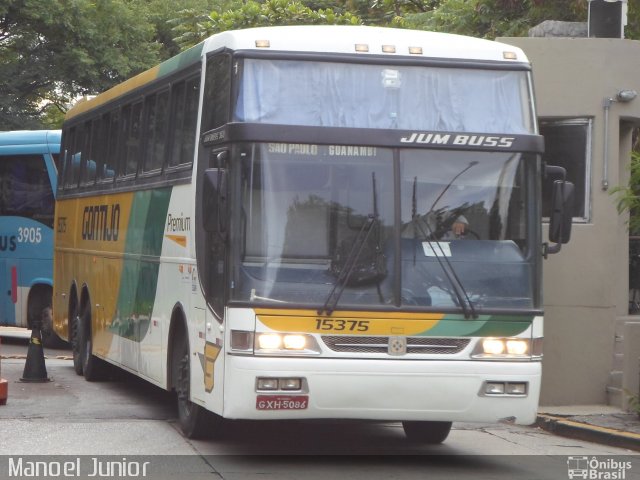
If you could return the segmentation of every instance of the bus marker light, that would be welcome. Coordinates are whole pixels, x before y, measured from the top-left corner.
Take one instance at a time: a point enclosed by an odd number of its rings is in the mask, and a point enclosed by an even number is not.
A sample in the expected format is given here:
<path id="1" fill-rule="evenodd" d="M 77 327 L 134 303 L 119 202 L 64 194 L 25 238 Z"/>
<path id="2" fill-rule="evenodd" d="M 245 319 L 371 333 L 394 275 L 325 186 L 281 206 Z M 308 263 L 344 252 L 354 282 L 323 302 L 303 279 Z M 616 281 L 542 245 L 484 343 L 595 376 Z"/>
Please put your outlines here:
<path id="1" fill-rule="evenodd" d="M 255 43 L 256 48 L 270 48 L 270 41 L 268 40 L 256 40 Z"/>
<path id="2" fill-rule="evenodd" d="M 423 54 L 423 50 L 422 47 L 409 47 L 409 53 L 412 54 L 417 55 L 421 55 Z"/>
<path id="3" fill-rule="evenodd" d="M 503 54 L 503 58 L 506 60 L 517 60 L 517 56 L 516 52 L 508 51 L 504 51 Z"/>
<path id="4" fill-rule="evenodd" d="M 249 331 L 235 330 L 231 330 L 231 349 L 234 350 L 246 352 L 253 352 L 253 332 Z"/>
<path id="5" fill-rule="evenodd" d="M 369 52 L 369 46 L 366 44 L 355 44 L 355 51 L 358 52 Z"/>
<path id="6" fill-rule="evenodd" d="M 396 47 L 393 45 L 382 45 L 382 52 L 385 53 L 396 53 Z"/>

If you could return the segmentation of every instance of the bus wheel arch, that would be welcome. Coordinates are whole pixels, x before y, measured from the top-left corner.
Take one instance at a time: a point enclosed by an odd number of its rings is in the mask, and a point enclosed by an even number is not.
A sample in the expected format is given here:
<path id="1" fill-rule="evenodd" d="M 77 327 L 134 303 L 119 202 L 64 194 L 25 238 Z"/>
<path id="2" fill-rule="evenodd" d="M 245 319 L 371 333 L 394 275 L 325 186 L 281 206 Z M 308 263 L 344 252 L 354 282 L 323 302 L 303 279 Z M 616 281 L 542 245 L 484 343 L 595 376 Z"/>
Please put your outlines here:
<path id="1" fill-rule="evenodd" d="M 176 395 L 179 424 L 183 434 L 188 438 L 201 438 L 212 435 L 216 430 L 217 422 L 221 419 L 207 411 L 201 406 L 191 401 L 190 395 L 191 369 L 191 352 L 186 317 L 181 306 L 176 306 L 173 311 L 169 331 L 167 385 L 168 390 L 175 390 Z"/>
<path id="2" fill-rule="evenodd" d="M 186 316 L 181 305 L 177 304 L 172 311 L 168 336 L 167 365 L 167 391 L 175 390 L 176 384 L 176 376 L 177 374 L 176 367 L 180 359 L 176 357 L 177 354 L 176 350 L 179 346 L 180 342 L 186 339 L 188 343 L 187 333 Z"/>

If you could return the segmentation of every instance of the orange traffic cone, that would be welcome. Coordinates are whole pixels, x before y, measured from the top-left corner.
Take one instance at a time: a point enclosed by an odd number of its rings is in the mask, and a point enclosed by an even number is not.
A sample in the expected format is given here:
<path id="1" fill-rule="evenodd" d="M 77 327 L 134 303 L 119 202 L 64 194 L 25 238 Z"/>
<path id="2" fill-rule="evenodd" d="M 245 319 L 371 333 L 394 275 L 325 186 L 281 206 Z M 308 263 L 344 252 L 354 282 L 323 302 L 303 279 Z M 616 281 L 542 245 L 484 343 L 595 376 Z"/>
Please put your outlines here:
<path id="1" fill-rule="evenodd" d="M 22 382 L 29 382 L 33 383 L 50 381 L 47 375 L 42 340 L 40 322 L 36 322 L 33 326 L 30 340 L 27 355 L 23 376 L 20 380 Z"/>
<path id="2" fill-rule="evenodd" d="M 7 380 L 0 377 L 0 405 L 6 405 L 8 396 L 8 382 Z M 0 361 L 0 369 L 1 367 L 1 359 Z M 1 369 L 0 372 L 1 374 Z"/>

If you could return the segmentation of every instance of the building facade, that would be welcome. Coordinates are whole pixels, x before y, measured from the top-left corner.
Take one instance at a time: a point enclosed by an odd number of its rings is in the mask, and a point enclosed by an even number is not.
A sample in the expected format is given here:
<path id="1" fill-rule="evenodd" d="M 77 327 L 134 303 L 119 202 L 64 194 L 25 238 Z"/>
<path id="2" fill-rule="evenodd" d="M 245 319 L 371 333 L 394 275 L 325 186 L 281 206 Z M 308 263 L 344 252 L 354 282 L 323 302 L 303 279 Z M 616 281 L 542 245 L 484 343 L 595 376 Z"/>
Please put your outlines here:
<path id="1" fill-rule="evenodd" d="M 577 201 L 571 241 L 556 255 L 549 256 L 544 265 L 545 337 L 541 402 L 542 406 L 605 404 L 627 407 L 630 396 L 639 393 L 640 317 L 629 316 L 629 242 L 626 213 L 618 214 L 615 187 L 628 185 L 630 160 L 634 133 L 640 124 L 640 95 L 635 99 L 635 93 L 640 91 L 640 42 L 621 39 L 531 37 L 527 38 L 503 38 L 499 40 L 522 48 L 532 62 L 537 100 L 537 114 L 546 145 L 545 156 L 549 163 L 566 165 L 569 179 L 576 184 Z"/>

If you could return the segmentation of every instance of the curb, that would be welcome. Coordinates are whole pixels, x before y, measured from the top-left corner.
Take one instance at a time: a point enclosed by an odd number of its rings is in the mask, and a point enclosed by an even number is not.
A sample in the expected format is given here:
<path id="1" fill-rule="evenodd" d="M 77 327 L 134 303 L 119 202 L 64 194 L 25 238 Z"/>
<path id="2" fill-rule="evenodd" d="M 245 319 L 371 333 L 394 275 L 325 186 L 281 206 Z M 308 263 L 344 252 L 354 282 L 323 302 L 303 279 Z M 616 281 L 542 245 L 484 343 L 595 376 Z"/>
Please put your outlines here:
<path id="1" fill-rule="evenodd" d="M 636 451 L 640 451 L 640 434 L 633 433 L 595 425 L 573 421 L 565 417 L 543 414 L 539 414 L 535 425 L 544 430 L 554 434 L 566 437 L 623 448 Z"/>

